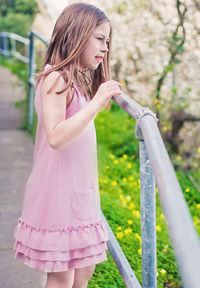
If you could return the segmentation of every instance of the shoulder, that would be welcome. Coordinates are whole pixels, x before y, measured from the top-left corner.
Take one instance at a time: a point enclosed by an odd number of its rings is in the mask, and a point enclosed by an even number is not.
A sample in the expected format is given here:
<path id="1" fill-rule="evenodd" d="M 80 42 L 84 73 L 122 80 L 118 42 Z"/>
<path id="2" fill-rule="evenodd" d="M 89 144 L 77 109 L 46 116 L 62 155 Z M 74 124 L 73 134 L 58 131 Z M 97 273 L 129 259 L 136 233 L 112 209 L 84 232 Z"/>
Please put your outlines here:
<path id="1" fill-rule="evenodd" d="M 42 85 L 42 92 L 46 93 L 48 94 L 52 92 L 55 93 L 55 91 L 59 91 L 62 90 L 66 88 L 66 82 L 63 78 L 59 72 L 55 71 L 52 71 L 54 72 L 50 72 L 47 76 L 44 76 L 44 79 Z"/>

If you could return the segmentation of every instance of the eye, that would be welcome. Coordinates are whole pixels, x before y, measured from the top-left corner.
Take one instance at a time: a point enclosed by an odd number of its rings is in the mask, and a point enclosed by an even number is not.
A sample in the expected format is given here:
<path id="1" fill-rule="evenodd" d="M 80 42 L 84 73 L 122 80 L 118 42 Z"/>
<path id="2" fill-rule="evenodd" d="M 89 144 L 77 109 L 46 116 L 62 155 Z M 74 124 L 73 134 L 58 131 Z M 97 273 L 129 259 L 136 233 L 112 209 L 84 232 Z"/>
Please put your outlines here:
<path id="1" fill-rule="evenodd" d="M 96 38 L 99 40 L 103 40 L 103 38 L 101 37 Z"/>

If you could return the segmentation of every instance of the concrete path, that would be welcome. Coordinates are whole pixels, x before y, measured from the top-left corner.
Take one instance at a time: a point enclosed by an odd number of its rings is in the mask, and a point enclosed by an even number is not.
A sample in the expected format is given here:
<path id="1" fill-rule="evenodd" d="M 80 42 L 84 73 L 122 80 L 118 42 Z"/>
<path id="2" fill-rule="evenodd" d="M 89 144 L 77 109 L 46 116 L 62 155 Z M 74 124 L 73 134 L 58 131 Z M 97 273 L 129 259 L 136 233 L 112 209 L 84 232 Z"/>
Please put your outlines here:
<path id="1" fill-rule="evenodd" d="M 19 86 L 20 82 L 9 70 L 0 66 L 0 288 L 45 288 L 46 275 L 47 274 L 30 268 L 25 265 L 22 260 L 14 259 L 14 252 L 13 248 L 14 244 L 14 238 L 13 233 L 22 209 L 25 184 L 27 180 L 32 167 L 33 147 L 33 143 L 27 132 L 19 129 L 23 124 L 24 116 L 24 112 L 14 107 L 13 102 L 20 100 L 25 98 L 23 88 Z"/>

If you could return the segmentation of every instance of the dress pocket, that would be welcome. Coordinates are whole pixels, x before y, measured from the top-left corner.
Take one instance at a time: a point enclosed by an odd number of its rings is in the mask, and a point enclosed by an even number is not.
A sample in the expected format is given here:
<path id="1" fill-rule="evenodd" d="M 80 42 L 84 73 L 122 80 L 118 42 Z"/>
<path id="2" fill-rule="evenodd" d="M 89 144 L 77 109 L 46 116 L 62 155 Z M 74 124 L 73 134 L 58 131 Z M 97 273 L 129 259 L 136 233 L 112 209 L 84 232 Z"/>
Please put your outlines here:
<path id="1" fill-rule="evenodd" d="M 91 188 L 83 189 L 77 188 L 73 190 L 72 196 L 72 200 L 71 205 L 74 216 L 80 220 L 89 220 L 95 217 L 98 213 L 100 209 L 99 207 L 98 196 L 98 192 L 95 187 L 89 187 Z"/>

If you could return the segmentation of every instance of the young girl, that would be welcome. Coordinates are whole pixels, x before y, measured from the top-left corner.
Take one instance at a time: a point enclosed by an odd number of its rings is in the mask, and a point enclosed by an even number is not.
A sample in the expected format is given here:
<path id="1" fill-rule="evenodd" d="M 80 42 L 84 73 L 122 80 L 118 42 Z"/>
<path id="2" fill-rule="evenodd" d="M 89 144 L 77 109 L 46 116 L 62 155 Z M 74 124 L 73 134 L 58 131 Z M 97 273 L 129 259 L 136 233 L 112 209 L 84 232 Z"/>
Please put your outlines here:
<path id="1" fill-rule="evenodd" d="M 35 98 L 35 105 L 38 121 L 33 160 L 33 168 L 26 185 L 22 215 L 19 219 L 14 232 L 15 242 L 14 248 L 15 252 L 15 258 L 23 259 L 25 264 L 32 268 L 47 272 L 47 279 L 46 288 L 85 288 L 94 271 L 95 264 L 108 260 L 106 255 L 108 236 L 101 215 L 100 200 L 98 182 L 98 175 L 96 134 L 94 119 L 103 108 L 109 110 L 111 98 L 120 94 L 121 84 L 110 79 L 110 60 L 111 23 L 102 11 L 95 7 L 84 3 L 75 3 L 65 8 L 57 20 L 53 32 L 42 69 L 37 78 Z"/>

